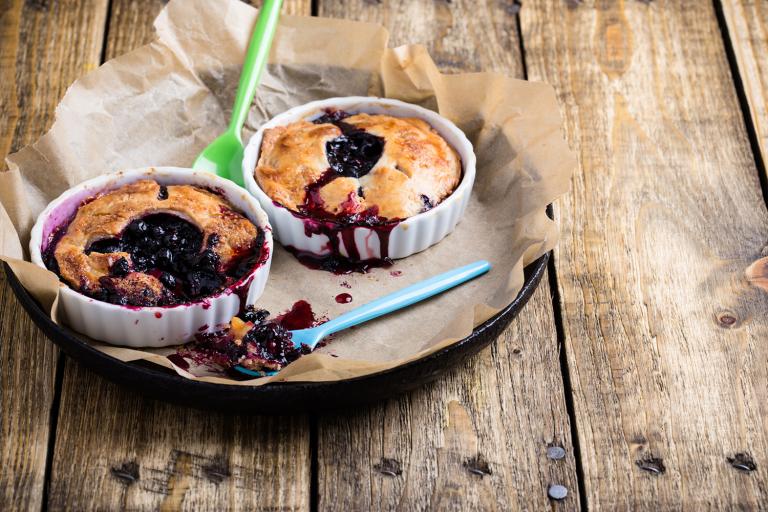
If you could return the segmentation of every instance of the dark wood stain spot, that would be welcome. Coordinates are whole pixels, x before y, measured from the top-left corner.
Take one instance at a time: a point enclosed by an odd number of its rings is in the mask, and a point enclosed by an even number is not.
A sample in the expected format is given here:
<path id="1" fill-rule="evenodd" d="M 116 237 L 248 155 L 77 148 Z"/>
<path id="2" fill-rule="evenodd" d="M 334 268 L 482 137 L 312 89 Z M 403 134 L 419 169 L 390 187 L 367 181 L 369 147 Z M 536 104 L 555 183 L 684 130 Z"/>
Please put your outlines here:
<path id="1" fill-rule="evenodd" d="M 438 67 L 442 70 L 457 70 L 468 67 L 466 60 L 460 57 L 454 57 L 449 55 L 439 54 L 434 56 L 434 60 Z M 472 69 L 476 71 L 478 69 Z"/>
<path id="2" fill-rule="evenodd" d="M 49 0 L 26 0 L 25 5 L 31 9 L 39 11 L 43 11 L 48 9 Z"/>
<path id="3" fill-rule="evenodd" d="M 513 354 L 516 355 L 520 355 L 522 352 L 523 351 L 519 348 L 514 348 L 512 351 Z"/>
<path id="4" fill-rule="evenodd" d="M 663 462 L 663 459 L 655 457 L 649 457 L 638 461 L 637 459 L 636 464 L 640 469 L 648 472 L 655 475 L 661 475 L 666 472 L 666 468 Z"/>
<path id="5" fill-rule="evenodd" d="M 583 2 L 583 0 L 565 0 L 566 6 L 570 9 L 574 9 L 580 6 Z"/>
<path id="6" fill-rule="evenodd" d="M 204 465 L 201 468 L 203 475 L 210 481 L 216 484 L 219 484 L 232 475 L 226 461 L 215 461 Z"/>
<path id="7" fill-rule="evenodd" d="M 139 466 L 135 461 L 124 462 L 124 463 L 118 467 L 112 467 L 110 470 L 111 475 L 125 485 L 131 485 L 140 479 Z"/>
<path id="8" fill-rule="evenodd" d="M 521 4 L 520 0 L 513 0 L 504 3 L 503 8 L 505 12 L 509 15 L 514 16 L 518 14 L 521 8 Z"/>
<path id="9" fill-rule="evenodd" d="M 469 472 L 473 474 L 478 475 L 482 478 L 487 475 L 491 475 L 492 473 L 491 469 L 488 463 L 481 454 L 478 454 L 474 457 L 466 459 L 463 463 L 463 467 Z"/>
<path id="10" fill-rule="evenodd" d="M 730 465 L 736 469 L 742 471 L 747 472 L 751 472 L 757 470 L 757 466 L 754 460 L 751 455 L 745 452 L 736 453 L 733 457 L 728 457 L 727 460 Z"/>
<path id="11" fill-rule="evenodd" d="M 380 473 L 387 476 L 394 477 L 398 476 L 402 474 L 401 466 L 399 461 L 395 459 L 389 458 L 381 458 L 380 462 L 374 465 L 374 469 Z"/>

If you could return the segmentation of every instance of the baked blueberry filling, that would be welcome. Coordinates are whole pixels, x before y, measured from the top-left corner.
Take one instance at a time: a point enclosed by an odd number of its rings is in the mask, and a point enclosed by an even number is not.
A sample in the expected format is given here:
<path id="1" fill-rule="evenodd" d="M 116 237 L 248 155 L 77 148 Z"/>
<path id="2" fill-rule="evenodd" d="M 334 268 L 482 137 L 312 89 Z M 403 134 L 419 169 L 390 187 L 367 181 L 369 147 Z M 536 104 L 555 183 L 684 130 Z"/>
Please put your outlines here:
<path id="1" fill-rule="evenodd" d="M 324 114 L 313 121 L 314 124 L 333 124 L 339 126 L 344 119 L 351 115 L 347 112 L 342 110 L 326 109 Z M 347 123 L 343 123 L 345 126 L 351 126 Z"/>
<path id="2" fill-rule="evenodd" d="M 305 186 L 306 194 L 303 204 L 298 205 L 298 212 L 308 217 L 304 219 L 306 235 L 326 235 L 331 249 L 331 255 L 321 256 L 287 247 L 304 265 L 314 269 L 320 269 L 339 274 L 354 272 L 366 273 L 372 267 L 385 267 L 393 264 L 388 255 L 389 232 L 397 225 L 397 221 L 390 221 L 380 216 L 378 207 L 374 206 L 362 211 L 356 211 L 357 198 L 365 198 L 365 191 L 361 185 L 341 205 L 341 211 L 334 213 L 328 212 L 320 192 L 323 187 L 341 176 L 358 178 L 369 173 L 382 156 L 385 142 L 384 138 L 372 134 L 343 121 L 351 114 L 338 110 L 327 110 L 324 115 L 314 120 L 315 124 L 329 123 L 339 127 L 343 134 L 326 143 L 326 154 L 330 167 L 315 182 Z M 381 258 L 361 261 L 354 237 L 355 229 L 359 226 L 371 227 L 379 236 Z M 344 243 L 348 256 L 342 256 L 340 249 L 340 240 Z"/>
<path id="3" fill-rule="evenodd" d="M 295 347 L 289 332 L 280 323 L 267 321 L 256 324 L 244 337 L 243 341 L 248 347 L 248 358 L 257 361 L 260 365 L 274 369 L 279 369 L 301 356 L 301 351 Z"/>
<path id="4" fill-rule="evenodd" d="M 343 111 L 328 111 L 322 116 L 313 122 L 317 124 L 327 123 L 335 125 L 341 129 L 342 134 L 326 143 L 326 155 L 332 170 L 339 176 L 359 178 L 369 173 L 381 157 L 385 142 L 384 138 L 375 135 L 342 121 L 350 115 Z"/>
<path id="5" fill-rule="evenodd" d="M 369 173 L 381 157 L 384 147 L 384 138 L 359 130 L 355 130 L 350 133 L 341 135 L 327 142 L 326 149 L 327 158 L 332 169 L 340 176 L 359 178 Z"/>
<path id="6" fill-rule="evenodd" d="M 166 306 L 194 301 L 217 293 L 246 274 L 255 264 L 263 244 L 263 236 L 261 232 L 250 250 L 236 258 L 226 269 L 222 268 L 219 257 L 213 249 L 219 241 L 219 236 L 211 233 L 205 241 L 202 232 L 193 224 L 173 214 L 160 213 L 148 215 L 132 221 L 119 236 L 95 241 L 86 248 L 85 254 L 126 252 L 130 255 L 130 259 L 122 257 L 113 262 L 109 269 L 109 275 L 99 279 L 100 289 L 91 292 L 86 289 L 79 290 L 99 300 L 121 305 L 142 306 Z M 160 296 L 145 289 L 127 290 L 120 283 L 121 279 L 135 272 L 147 274 L 157 278 L 164 288 Z M 50 269 L 56 271 L 55 258 L 49 256 L 46 261 Z M 52 255 L 53 247 L 48 252 Z"/>
<path id="7" fill-rule="evenodd" d="M 306 345 L 299 349 L 294 346 L 289 330 L 313 327 L 319 323 L 307 301 L 300 300 L 296 302 L 289 311 L 270 319 L 268 311 L 250 306 L 246 307 L 230 325 L 229 329 L 208 333 L 197 334 L 195 341 L 179 349 L 178 355 L 193 360 L 197 365 L 215 366 L 227 370 L 238 364 L 253 370 L 269 369 L 278 370 L 310 351 Z M 243 377 L 235 372 L 234 377 Z"/>

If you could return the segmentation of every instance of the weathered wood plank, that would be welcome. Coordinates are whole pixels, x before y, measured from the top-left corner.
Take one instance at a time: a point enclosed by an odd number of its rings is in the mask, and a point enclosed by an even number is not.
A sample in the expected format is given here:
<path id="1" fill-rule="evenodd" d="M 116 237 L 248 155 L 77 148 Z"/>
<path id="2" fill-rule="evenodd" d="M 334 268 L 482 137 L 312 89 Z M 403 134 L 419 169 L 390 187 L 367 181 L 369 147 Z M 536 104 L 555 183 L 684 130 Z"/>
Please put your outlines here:
<path id="1" fill-rule="evenodd" d="M 547 277 L 519 318 L 493 346 L 425 388 L 365 410 L 321 417 L 318 432 L 319 510 L 414 510 L 437 509 L 468 510 L 543 510 L 551 506 L 564 510 L 577 510 L 579 501 L 574 458 L 559 364 L 557 339 Z M 382 22 L 392 33 L 391 44 L 424 42 L 444 71 L 498 70 L 521 77 L 522 71 L 514 14 L 505 2 L 407 2 L 324 1 L 319 3 L 319 15 Z M 563 502 L 553 502 L 546 496 L 549 485 L 564 485 L 570 494 Z M 547 457 L 548 446 L 565 447 L 565 458 L 557 461 Z"/>
<path id="2" fill-rule="evenodd" d="M 173 406 L 143 398 L 109 383 L 68 359 L 63 386 L 49 501 L 51 510 L 309 510 L 310 480 L 309 428 L 306 417 L 269 418 L 226 415 Z"/>
<path id="3" fill-rule="evenodd" d="M 768 161 L 768 5 L 758 0 L 719 0 L 726 23 L 731 46 L 738 66 L 738 71 L 749 108 L 749 112 L 757 137 L 760 152 L 764 163 Z"/>
<path id="4" fill-rule="evenodd" d="M 4 271 L 0 271 L 0 509 L 9 510 L 40 509 L 42 499 L 50 425 L 50 413 L 55 391 L 55 371 L 58 352 L 44 337 L 18 303 L 6 281 Z"/>
<path id="5" fill-rule="evenodd" d="M 514 76 L 523 76 L 523 69 L 515 18 L 517 7 L 513 2 L 501 0 L 484 0 L 477 2 L 467 0 L 424 2 L 399 0 L 383 2 L 360 0 L 319 0 L 317 15 L 380 23 L 390 31 L 390 46 L 405 44 L 424 44 L 442 72 L 497 71 Z"/>
<path id="6" fill-rule="evenodd" d="M 107 44 L 106 59 L 110 59 L 147 43 L 154 39 L 154 33 L 152 22 L 167 2 L 167 0 L 113 0 L 111 7 L 108 39 Z M 309 16 L 311 12 L 311 0 L 284 0 L 282 14 L 303 15 Z M 246 2 L 258 7 L 262 4 L 261 0 L 251 0 Z"/>
<path id="7" fill-rule="evenodd" d="M 4 1 L 0 10 L 0 158 L 0 172 L 5 169 L 4 156 L 39 137 L 51 124 L 55 105 L 73 79 L 98 64 L 106 12 L 106 1 L 81 2 L 67 1 L 45 3 L 14 1 Z M 50 413 L 55 391 L 55 371 L 58 352 L 34 325 L 13 296 L 4 276 L 0 270 L 0 400 L 0 510 L 41 509 L 50 426 Z"/>
<path id="8" fill-rule="evenodd" d="M 765 246 L 768 218 L 712 3 L 593 1 L 563 3 L 558 0 L 524 1 L 521 24 L 529 78 L 551 82 L 556 87 L 567 115 L 566 131 L 571 144 L 581 155 L 572 190 L 559 205 L 563 237 L 555 254 L 587 502 L 594 509 L 614 510 L 763 508 L 768 500 L 768 394 L 767 295 L 748 285 L 743 272 Z M 756 460 L 758 471 L 739 471 L 728 462 L 742 457 Z"/>
<path id="9" fill-rule="evenodd" d="M 563 485 L 568 491 L 568 497 L 555 508 L 565 510 L 576 510 L 579 502 L 574 460 L 558 362 L 558 349 L 547 282 L 538 289 L 522 314 L 493 346 L 424 388 L 397 399 L 367 409 L 320 418 L 318 436 L 319 510 L 424 510 L 439 509 L 462 510 L 543 510 L 549 507 L 547 492 L 550 485 Z M 546 455 L 549 447 L 565 448 L 565 459 L 551 459 Z"/>
<path id="10" fill-rule="evenodd" d="M 50 509 L 213 510 L 308 510 L 310 505 L 310 444 L 309 423 L 307 417 L 271 418 L 230 416 L 176 407 L 143 398 L 110 384 L 68 360 L 65 370 L 49 499 Z M 154 37 L 151 24 L 164 2 L 115 0 L 112 6 L 106 55 L 111 58 L 149 41 Z M 287 2 L 295 7 L 301 2 Z"/>
<path id="11" fill-rule="evenodd" d="M 74 79 L 98 66 L 107 8 L 107 0 L 87 2 L 72 0 L 53 2 L 26 2 L 19 0 L 5 0 L 0 11 L 0 106 L 0 122 L 4 123 L 0 136 L 0 155 L 4 156 L 36 140 L 52 124 L 55 107 L 67 88 Z M 4 160 L 0 169 L 5 169 Z"/>

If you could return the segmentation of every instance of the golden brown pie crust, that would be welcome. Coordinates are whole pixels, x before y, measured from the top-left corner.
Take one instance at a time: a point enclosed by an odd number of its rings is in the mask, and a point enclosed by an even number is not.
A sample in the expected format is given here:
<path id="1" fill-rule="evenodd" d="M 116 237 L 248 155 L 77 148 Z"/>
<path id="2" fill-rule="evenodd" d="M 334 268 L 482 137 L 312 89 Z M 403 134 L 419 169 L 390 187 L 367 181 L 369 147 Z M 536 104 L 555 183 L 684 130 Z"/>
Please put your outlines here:
<path id="1" fill-rule="evenodd" d="M 156 182 L 148 179 L 134 182 L 102 195 L 81 206 L 54 249 L 54 256 L 59 268 L 59 274 L 72 288 L 94 292 L 100 289 L 100 278 L 109 275 L 110 266 L 121 257 L 130 262 L 130 253 L 122 252 L 106 254 L 95 252 L 86 255 L 86 249 L 95 241 L 106 238 L 117 237 L 133 220 L 157 213 L 168 213 L 183 218 L 198 227 L 203 234 L 203 248 L 211 234 L 217 234 L 218 242 L 211 249 L 219 256 L 222 269 L 226 269 L 233 258 L 251 249 L 259 230 L 252 222 L 236 211 L 220 196 L 212 192 L 190 185 L 168 185 L 166 199 L 158 198 L 161 186 Z M 162 294 L 163 286 L 159 279 L 151 275 L 132 271 L 124 277 L 111 279 L 119 290 L 130 295 L 140 292 L 158 297 Z"/>
<path id="2" fill-rule="evenodd" d="M 342 121 L 385 139 L 383 155 L 370 172 L 359 178 L 340 176 L 321 187 L 319 191 L 325 211 L 332 215 L 360 213 L 375 207 L 380 218 L 389 220 L 404 219 L 424 211 L 426 200 L 433 207 L 452 193 L 460 182 L 462 170 L 460 156 L 426 121 L 414 118 L 398 118 L 386 115 L 357 114 L 346 118 Z M 330 167 L 326 154 L 326 143 L 342 134 L 341 129 L 333 124 L 315 124 L 303 120 L 287 125 L 265 130 L 255 176 L 260 187 L 269 197 L 291 210 L 298 211 L 306 200 L 307 188 L 318 181 Z"/>

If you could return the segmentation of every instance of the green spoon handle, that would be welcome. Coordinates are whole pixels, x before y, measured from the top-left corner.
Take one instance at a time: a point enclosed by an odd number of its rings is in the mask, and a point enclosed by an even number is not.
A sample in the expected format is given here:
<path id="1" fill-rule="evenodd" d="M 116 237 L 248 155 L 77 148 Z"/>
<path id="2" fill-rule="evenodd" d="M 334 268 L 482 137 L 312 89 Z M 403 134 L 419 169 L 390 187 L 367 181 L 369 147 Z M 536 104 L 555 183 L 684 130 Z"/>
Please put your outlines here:
<path id="1" fill-rule="evenodd" d="M 278 23 L 282 0 L 264 0 L 258 16 L 244 62 L 233 108 L 229 129 L 240 138 L 240 132 L 244 124 L 261 77 L 262 72 L 268 58 L 271 45 Z"/>

